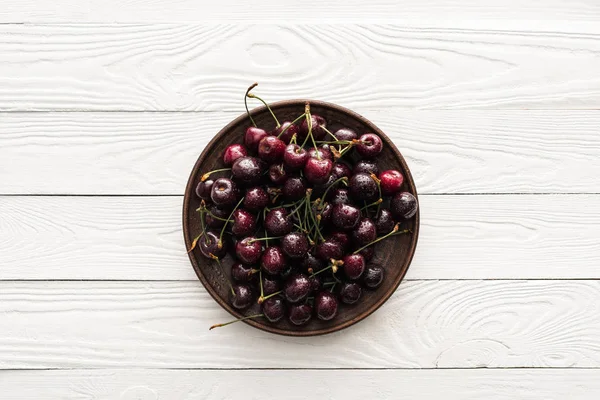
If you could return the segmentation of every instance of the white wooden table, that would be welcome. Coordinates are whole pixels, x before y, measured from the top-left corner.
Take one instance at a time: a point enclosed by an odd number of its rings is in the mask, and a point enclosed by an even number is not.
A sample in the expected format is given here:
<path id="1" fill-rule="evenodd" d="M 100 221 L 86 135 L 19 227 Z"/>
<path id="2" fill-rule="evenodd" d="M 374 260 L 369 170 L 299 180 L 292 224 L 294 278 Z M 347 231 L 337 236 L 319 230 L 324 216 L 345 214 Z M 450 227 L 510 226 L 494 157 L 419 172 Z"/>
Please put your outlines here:
<path id="1" fill-rule="evenodd" d="M 125 400 L 236 399 L 598 399 L 600 395 L 600 71 L 600 2 L 596 0 L 486 0 L 471 2 L 452 0 L 221 1 L 178 0 L 3 0 L 0 9 L 0 399 L 121 399 Z M 197 281 L 185 253 L 180 219 L 183 189 L 192 166 L 205 144 L 221 127 L 243 111 L 242 91 L 256 79 L 259 93 L 270 101 L 302 97 L 331 101 L 359 111 L 390 134 L 409 162 L 421 196 L 422 231 L 417 253 L 405 281 L 388 303 L 365 321 L 342 332 L 318 338 L 289 338 L 270 335 L 241 324 L 209 332 L 210 324 L 230 319 Z"/>

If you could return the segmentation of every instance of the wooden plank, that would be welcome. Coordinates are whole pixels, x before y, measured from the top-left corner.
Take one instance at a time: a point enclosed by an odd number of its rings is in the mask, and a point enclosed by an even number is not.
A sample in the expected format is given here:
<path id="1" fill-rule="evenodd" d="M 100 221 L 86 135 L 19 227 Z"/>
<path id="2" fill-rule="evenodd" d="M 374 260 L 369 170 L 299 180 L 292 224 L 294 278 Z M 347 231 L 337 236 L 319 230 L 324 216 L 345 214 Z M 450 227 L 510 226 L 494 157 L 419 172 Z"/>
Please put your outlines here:
<path id="1" fill-rule="evenodd" d="M 322 337 L 304 338 L 283 337 L 259 331 L 244 324 L 237 324 L 209 332 L 210 324 L 229 320 L 231 316 L 221 309 L 197 282 L 0 282 L 0 325 L 3 331 L 0 347 L 0 369 L 89 368 L 355 368 L 391 367 L 396 368 L 563 367 L 600 367 L 600 281 L 412 281 L 405 282 L 385 305 L 366 320 L 344 331 Z"/>
<path id="2" fill-rule="evenodd" d="M 367 111 L 364 115 L 390 135 L 407 159 L 420 193 L 534 193 L 538 192 L 573 193 L 599 192 L 600 183 L 600 111 L 494 110 L 457 111 L 443 110 L 415 110 L 403 111 L 397 110 Z M 188 175 L 199 154 L 213 135 L 239 114 L 224 113 L 0 113 L 0 194 L 183 194 Z"/>
<path id="3" fill-rule="evenodd" d="M 290 0 L 257 2 L 252 4 L 233 0 L 215 2 L 184 0 L 151 0 L 142 2 L 131 0 L 122 1 L 110 0 L 101 3 L 91 0 L 61 0 L 57 2 L 46 0 L 6 0 L 0 10 L 0 22 L 140 22 L 211 21 L 270 22 L 279 23 L 283 20 L 307 22 L 338 21 L 385 21 L 401 19 L 423 22 L 432 21 L 459 24 L 468 21 L 480 21 L 485 22 L 496 21 L 508 24 L 514 21 L 523 21 L 524 26 L 538 24 L 542 21 L 597 21 L 600 11 L 597 3 L 588 0 L 575 3 L 564 0 L 549 0 L 542 4 L 512 0 L 493 1 L 489 0 L 467 3 L 456 0 L 430 0 L 426 1 L 410 0 L 380 0 L 376 2 L 361 2 L 357 0 L 332 0 L 324 3 L 313 0 L 307 0 L 301 3 Z"/>
<path id="4" fill-rule="evenodd" d="M 586 400 L 597 398 L 600 393 L 600 385 L 597 370 L 553 370 L 549 369 L 491 370 L 309 370 L 302 371 L 290 370 L 239 370 L 233 371 L 213 370 L 118 370 L 105 370 L 7 371 L 0 373 L 0 380 L 4 395 L 11 399 L 28 400 L 39 400 L 41 392 L 45 398 L 71 400 L 86 398 L 95 399 L 149 400 L 165 399 L 174 400 L 261 399 L 366 399 L 393 400 L 410 396 L 423 400 L 478 400 L 482 399 L 495 400 L 515 399 L 524 400 L 540 400 L 557 399 Z"/>
<path id="5" fill-rule="evenodd" d="M 263 82 L 260 93 L 270 101 L 293 98 L 318 98 L 358 109 L 392 107 L 441 109 L 488 108 L 578 108 L 595 109 L 600 107 L 600 79 L 597 73 L 600 67 L 600 45 L 598 23 L 579 27 L 564 22 L 549 30 L 536 31 L 481 28 L 412 27 L 400 24 L 388 25 L 216 25 L 167 24 L 149 25 L 80 24 L 68 25 L 0 25 L 0 59 L 7 60 L 0 65 L 0 111 L 39 110 L 242 110 L 242 93 L 252 81 Z"/>
<path id="6" fill-rule="evenodd" d="M 181 224 L 181 197 L 0 197 L 0 280 L 26 279 L 196 280 L 184 247 Z M 564 195 L 558 196 L 509 195 L 503 196 L 420 196 L 422 224 L 418 248 L 407 277 L 411 279 L 447 279 L 600 278 L 600 245 L 597 228 L 600 223 L 600 195 Z"/>

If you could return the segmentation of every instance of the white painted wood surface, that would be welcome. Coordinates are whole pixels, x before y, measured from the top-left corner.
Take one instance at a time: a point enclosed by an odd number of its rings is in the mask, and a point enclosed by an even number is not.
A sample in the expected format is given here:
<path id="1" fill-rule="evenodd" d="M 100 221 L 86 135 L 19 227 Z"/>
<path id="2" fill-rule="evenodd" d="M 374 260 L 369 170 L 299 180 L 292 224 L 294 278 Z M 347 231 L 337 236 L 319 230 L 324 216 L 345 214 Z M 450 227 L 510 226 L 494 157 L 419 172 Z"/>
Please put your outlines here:
<path id="1" fill-rule="evenodd" d="M 310 398 L 343 399 L 596 399 L 600 397 L 600 272 L 600 3 L 594 0 L 529 2 L 504 0 L 470 2 L 452 0 L 304 1 L 82 0 L 3 0 L 0 10 L 0 399 L 69 399 L 136 400 Z M 367 320 L 343 332 L 319 338 L 288 338 L 270 335 L 240 324 L 209 333 L 208 326 L 231 318 L 205 292 L 188 263 L 181 234 L 181 197 L 191 166 L 212 135 L 243 110 L 241 93 L 254 80 L 268 101 L 304 97 L 336 102 L 362 113 L 391 135 L 410 165 L 421 196 L 422 228 L 417 254 L 406 278 L 390 301 Z"/>

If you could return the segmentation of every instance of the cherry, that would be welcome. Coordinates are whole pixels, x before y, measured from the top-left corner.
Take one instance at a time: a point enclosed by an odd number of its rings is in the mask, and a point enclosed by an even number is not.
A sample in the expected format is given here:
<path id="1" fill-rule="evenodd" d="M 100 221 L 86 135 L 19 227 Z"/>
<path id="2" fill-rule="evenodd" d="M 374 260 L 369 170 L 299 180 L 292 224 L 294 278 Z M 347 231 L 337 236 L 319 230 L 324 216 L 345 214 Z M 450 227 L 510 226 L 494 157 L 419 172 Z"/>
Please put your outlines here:
<path id="1" fill-rule="evenodd" d="M 271 246 L 266 248 L 262 255 L 261 260 L 261 265 L 264 270 L 268 273 L 272 275 L 277 275 L 282 273 L 286 265 L 286 261 L 285 256 L 282 250 L 279 246 Z"/>
<path id="2" fill-rule="evenodd" d="M 358 134 L 353 130 L 348 128 L 342 128 L 337 130 L 334 134 L 334 135 L 338 140 L 351 141 L 358 138 Z"/>
<path id="3" fill-rule="evenodd" d="M 309 243 L 307 238 L 304 234 L 297 232 L 291 232 L 283 237 L 281 241 L 281 246 L 284 253 L 288 256 L 292 258 L 300 258 L 304 257 L 307 253 L 309 249 Z"/>
<path id="4" fill-rule="evenodd" d="M 324 207 L 321 208 L 317 206 L 312 206 L 312 211 L 315 216 L 320 214 L 321 218 L 321 224 L 329 224 L 331 221 L 331 219 L 333 207 L 330 203 L 326 203 Z"/>
<path id="5" fill-rule="evenodd" d="M 418 204 L 416 198 L 410 193 L 406 192 L 402 192 L 394 195 L 390 202 L 390 209 L 392 213 L 396 219 L 408 219 L 414 216 L 418 209 Z"/>
<path id="6" fill-rule="evenodd" d="M 250 306 L 253 302 L 253 295 L 252 290 L 250 286 L 246 284 L 232 284 L 233 293 L 230 294 L 230 301 L 233 307 L 240 310 L 244 309 Z"/>
<path id="7" fill-rule="evenodd" d="M 266 299 L 262 304 L 262 312 L 264 316 L 268 321 L 272 323 L 277 322 L 283 318 L 285 313 L 285 306 L 283 301 L 280 297 L 277 296 Z"/>
<path id="8" fill-rule="evenodd" d="M 218 258 L 222 258 L 226 256 L 228 241 L 222 241 L 220 249 L 218 245 L 219 241 L 219 235 L 211 231 L 206 231 L 203 235 L 199 240 L 201 253 L 206 257 L 213 259 L 212 254 Z"/>
<path id="9" fill-rule="evenodd" d="M 331 200 L 330 200 L 332 204 L 350 204 L 350 198 L 348 189 L 342 188 L 337 188 L 332 191 Z"/>
<path id="10" fill-rule="evenodd" d="M 312 147 L 308 150 L 308 154 L 310 158 L 326 158 L 332 160 L 333 160 L 333 155 L 331 151 L 329 149 L 327 145 L 318 148 Z"/>
<path id="11" fill-rule="evenodd" d="M 269 203 L 269 197 L 267 193 L 263 188 L 259 187 L 254 187 L 247 190 L 245 195 L 243 204 L 244 208 L 255 211 L 264 209 Z"/>
<path id="12" fill-rule="evenodd" d="M 307 187 L 306 180 L 300 177 L 289 177 L 285 182 L 282 191 L 283 195 L 289 200 L 296 201 L 304 197 L 306 192 Z"/>
<path id="13" fill-rule="evenodd" d="M 377 238 L 377 234 L 376 227 L 374 223 L 371 219 L 367 218 L 361 218 L 358 225 L 352 232 L 352 238 L 355 244 L 359 246 L 363 246 L 373 241 Z"/>
<path id="14" fill-rule="evenodd" d="M 234 204 L 237 200 L 238 192 L 237 188 L 235 184 L 231 179 L 225 178 L 218 178 L 214 183 L 211 190 L 211 198 L 213 203 L 219 206 L 230 206 Z"/>
<path id="15" fill-rule="evenodd" d="M 307 253 L 302 260 L 300 264 L 304 271 L 311 274 L 322 269 L 326 266 L 325 262 L 323 260 L 319 259 L 312 254 L 311 253 Z"/>
<path id="16" fill-rule="evenodd" d="M 353 229 L 358 223 L 361 217 L 359 209 L 351 205 L 345 204 L 337 204 L 333 206 L 331 220 L 334 226 L 338 228 L 346 230 Z"/>
<path id="17" fill-rule="evenodd" d="M 365 261 L 369 261 L 372 260 L 375 254 L 375 251 L 374 246 L 369 246 L 371 247 L 367 247 L 361 250 L 358 254 L 360 254 L 364 257 Z"/>
<path id="18" fill-rule="evenodd" d="M 360 160 L 354 165 L 353 172 L 354 173 L 363 173 L 372 174 L 370 173 L 377 175 L 379 174 L 379 168 L 375 162 L 376 161 L 370 160 Z"/>
<path id="19" fill-rule="evenodd" d="M 254 157 L 240 157 L 233 162 L 232 169 L 232 173 L 235 179 L 247 185 L 255 184 L 259 182 L 262 176 L 265 169 L 265 164 L 260 160 Z"/>
<path id="20" fill-rule="evenodd" d="M 335 177 L 335 179 L 338 179 L 343 177 L 347 177 L 349 178 L 352 174 L 352 170 L 347 164 L 340 162 L 335 162 L 332 168 L 331 175 Z"/>
<path id="21" fill-rule="evenodd" d="M 381 236 L 390 232 L 391 232 L 395 224 L 393 216 L 390 210 L 386 208 L 381 208 L 377 215 L 374 219 L 374 223 L 376 228 L 377 234 Z"/>
<path id="22" fill-rule="evenodd" d="M 309 294 L 311 289 L 311 285 L 309 280 L 307 276 L 303 274 L 296 274 L 287 279 L 284 285 L 284 289 L 283 289 L 286 300 L 291 303 L 296 303 L 301 301 L 307 298 Z"/>
<path id="23" fill-rule="evenodd" d="M 243 145 L 235 143 L 228 146 L 225 150 L 223 156 L 223 163 L 227 166 L 231 166 L 234 162 L 237 159 L 248 155 L 248 151 Z"/>
<path id="24" fill-rule="evenodd" d="M 331 293 L 327 291 L 322 291 L 317 294 L 314 302 L 315 310 L 317 317 L 322 320 L 328 321 L 334 318 L 337 314 L 338 305 L 338 301 L 335 296 Z"/>
<path id="25" fill-rule="evenodd" d="M 379 175 L 381 190 L 384 195 L 391 195 L 395 193 L 400 191 L 402 184 L 404 180 L 403 175 L 399 171 L 395 170 L 387 170 L 380 173 Z"/>
<path id="26" fill-rule="evenodd" d="M 290 121 L 284 121 L 280 126 L 274 129 L 271 133 L 271 135 L 278 137 L 285 143 L 289 144 L 294 134 L 298 135 L 299 130 L 298 126 L 294 124 Z"/>
<path id="27" fill-rule="evenodd" d="M 338 243 L 341 245 L 343 250 L 346 251 L 349 249 L 350 245 L 350 239 L 348 234 L 344 232 L 340 231 L 334 231 L 329 237 L 329 239 Z"/>
<path id="28" fill-rule="evenodd" d="M 377 182 L 370 175 L 366 173 L 357 173 L 352 176 L 349 181 L 349 191 L 351 196 L 355 199 L 359 201 L 373 201 L 379 199 L 379 190 Z"/>
<path id="29" fill-rule="evenodd" d="M 290 144 L 286 147 L 283 158 L 285 166 L 290 168 L 291 170 L 295 170 L 302 169 L 305 165 L 309 157 L 308 152 L 297 144 Z"/>
<path id="30" fill-rule="evenodd" d="M 231 273 L 233 281 L 242 282 L 250 282 L 254 276 L 254 271 L 252 267 L 248 265 L 241 263 L 234 263 L 231 268 Z"/>
<path id="31" fill-rule="evenodd" d="M 374 289 L 380 286 L 383 280 L 384 276 L 384 269 L 380 266 L 376 266 L 370 265 L 372 266 L 367 266 L 364 272 L 362 281 L 365 286 L 370 289 Z"/>
<path id="32" fill-rule="evenodd" d="M 247 148 L 253 151 L 257 151 L 260 142 L 263 138 L 268 136 L 268 133 L 263 129 L 255 127 L 248 127 L 245 132 L 244 138 L 244 142 Z"/>
<path id="33" fill-rule="evenodd" d="M 263 292 L 264 296 L 268 296 L 275 293 L 279 292 L 281 289 L 281 285 L 279 280 L 265 275 L 262 279 Z"/>
<path id="34" fill-rule="evenodd" d="M 230 212 L 226 209 L 220 208 L 214 205 L 208 206 L 208 211 L 205 216 L 205 221 L 208 226 L 212 228 L 222 228 L 229 216 Z"/>
<path id="35" fill-rule="evenodd" d="M 356 145 L 356 149 L 358 153 L 364 157 L 368 158 L 372 158 L 378 155 L 382 151 L 383 147 L 383 143 L 381 139 L 378 135 L 371 133 L 367 133 L 360 136 L 359 140 L 360 142 Z"/>
<path id="36" fill-rule="evenodd" d="M 354 304 L 361 298 L 362 290 L 359 284 L 352 282 L 346 282 L 342 284 L 339 294 L 342 303 L 347 304 Z"/>
<path id="37" fill-rule="evenodd" d="M 324 260 L 336 259 L 335 260 L 342 258 L 344 251 L 342 246 L 339 242 L 329 239 L 331 240 L 326 240 L 318 245 L 317 244 L 316 250 L 316 254 L 317 258 Z"/>
<path id="38" fill-rule="evenodd" d="M 322 158 L 323 159 L 311 158 L 309 157 L 304 168 L 304 175 L 308 181 L 314 184 L 322 183 L 326 182 L 330 175 L 333 165 L 332 161 L 330 159 Z"/>
<path id="39" fill-rule="evenodd" d="M 300 326 L 308 323 L 312 316 L 312 307 L 307 304 L 298 304 L 290 306 L 289 315 L 289 320 L 295 325 Z"/>
<path id="40" fill-rule="evenodd" d="M 311 114 L 312 128 L 312 134 L 315 140 L 322 140 L 327 134 L 324 128 L 327 126 L 327 121 L 322 117 L 316 114 Z M 299 133 L 298 138 L 304 140 L 308 136 L 309 128 L 308 122 L 306 118 L 304 118 L 301 123 L 299 129 Z"/>
<path id="41" fill-rule="evenodd" d="M 283 165 L 284 164 L 272 164 L 269 168 L 269 173 L 268 171 L 269 178 L 274 184 L 279 185 L 283 184 L 287 179 L 288 178 L 287 173 Z"/>
<path id="42" fill-rule="evenodd" d="M 199 182 L 196 188 L 195 192 L 198 197 L 206 201 L 212 201 L 210 195 L 212 187 L 214 183 L 215 182 L 211 179 L 207 179 L 207 180 Z"/>
<path id="43" fill-rule="evenodd" d="M 286 145 L 283 141 L 279 139 L 275 136 L 267 136 L 260 140 L 258 148 L 258 154 L 261 159 L 269 163 L 279 162 L 283 160 L 283 156 L 285 151 Z"/>
<path id="44" fill-rule="evenodd" d="M 288 215 L 287 211 L 283 208 L 277 208 L 272 210 L 271 210 L 266 214 L 264 222 L 264 226 L 268 234 L 275 236 L 282 236 L 287 234 L 291 232 L 293 228 L 293 224 Z"/>
<path id="45" fill-rule="evenodd" d="M 365 270 L 365 261 L 364 257 L 360 254 L 349 254 L 351 255 L 346 255 L 343 259 L 344 264 L 343 265 L 344 272 L 347 277 L 352 280 L 356 280 L 362 275 Z"/>
<path id="46" fill-rule="evenodd" d="M 256 241 L 255 237 L 250 236 L 238 241 L 235 246 L 235 252 L 238 259 L 244 263 L 249 264 L 253 264 L 257 263 L 260 259 L 262 255 L 262 245 L 260 241 Z"/>
<path id="47" fill-rule="evenodd" d="M 309 276 L 310 288 L 311 286 L 311 292 L 315 292 L 321 289 L 323 285 L 322 281 L 319 275 L 313 275 Z"/>
<path id="48" fill-rule="evenodd" d="M 233 223 L 231 229 L 233 234 L 238 237 L 242 237 L 251 235 L 255 231 L 257 227 L 257 221 L 255 215 L 254 215 L 247 211 L 242 209 L 238 209 L 233 212 Z"/>

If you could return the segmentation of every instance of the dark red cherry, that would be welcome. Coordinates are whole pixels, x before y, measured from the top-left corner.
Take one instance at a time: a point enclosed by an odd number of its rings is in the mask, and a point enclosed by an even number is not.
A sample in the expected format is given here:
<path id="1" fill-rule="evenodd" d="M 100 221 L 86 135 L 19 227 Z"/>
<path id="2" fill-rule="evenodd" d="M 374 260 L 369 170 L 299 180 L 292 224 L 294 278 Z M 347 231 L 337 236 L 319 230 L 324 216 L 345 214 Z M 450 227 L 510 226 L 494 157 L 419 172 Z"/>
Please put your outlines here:
<path id="1" fill-rule="evenodd" d="M 273 163 L 282 161 L 285 150 L 286 144 L 275 136 L 265 136 L 260 142 L 258 148 L 258 154 L 260 158 L 268 163 Z"/>
<path id="2" fill-rule="evenodd" d="M 264 222 L 264 226 L 268 234 L 272 236 L 283 236 L 291 232 L 293 227 L 293 223 L 289 217 L 287 211 L 283 208 L 278 208 L 271 210 L 266 214 Z"/>
<path id="3" fill-rule="evenodd" d="M 202 182 L 199 182 L 196 188 L 196 195 L 200 198 L 208 202 L 212 202 L 210 195 L 212 187 L 212 186 L 214 182 L 212 179 L 208 179 Z"/>
<path id="4" fill-rule="evenodd" d="M 276 279 L 265 274 L 262 281 L 263 286 L 263 290 L 264 296 L 267 296 L 280 291 L 281 289 L 281 284 L 279 279 Z"/>
<path id="5" fill-rule="evenodd" d="M 343 269 L 345 274 L 349 279 L 354 280 L 358 279 L 362 275 L 365 270 L 365 262 L 364 257 L 360 254 L 351 254 L 343 257 Z"/>
<path id="6" fill-rule="evenodd" d="M 228 240 L 223 240 L 221 248 L 218 247 L 219 239 L 219 235 L 213 232 L 207 231 L 199 240 L 199 244 L 200 250 L 203 255 L 208 258 L 212 258 L 211 254 L 219 258 L 225 257 L 227 250 L 228 244 Z"/>
<path id="7" fill-rule="evenodd" d="M 305 300 L 308 296 L 311 289 L 311 285 L 307 275 L 301 274 L 297 274 L 292 276 L 287 279 L 284 285 L 284 294 L 287 301 L 291 303 L 296 303 Z"/>
<path id="8" fill-rule="evenodd" d="M 318 258 L 311 253 L 307 253 L 302 260 L 300 264 L 301 268 L 306 272 L 311 274 L 325 268 L 326 262 Z"/>
<path id="9" fill-rule="evenodd" d="M 361 218 L 358 224 L 352 231 L 352 239 L 355 244 L 359 247 L 363 246 L 377 239 L 377 234 L 376 227 L 373 221 L 369 218 Z"/>
<path id="10" fill-rule="evenodd" d="M 233 289 L 234 293 L 230 294 L 230 302 L 234 308 L 241 310 L 249 307 L 253 302 L 253 294 L 252 290 L 250 286 L 246 284 L 233 284 Z"/>
<path id="11" fill-rule="evenodd" d="M 279 296 L 275 296 L 267 299 L 262 304 L 262 312 L 265 317 L 268 321 L 273 323 L 279 321 L 284 317 L 285 313 L 285 307 L 283 299 Z"/>
<path id="12" fill-rule="evenodd" d="M 289 144 L 294 134 L 298 135 L 299 129 L 297 125 L 293 125 L 290 121 L 285 121 L 277 128 L 272 131 L 270 134 L 277 137 L 278 136 L 284 143 Z"/>
<path id="13" fill-rule="evenodd" d="M 286 259 L 284 254 L 281 248 L 277 246 L 270 246 L 265 249 L 261 258 L 261 265 L 264 270 L 268 273 L 272 275 L 277 275 L 281 273 L 285 269 L 286 263 Z"/>
<path id="14" fill-rule="evenodd" d="M 400 191 L 404 180 L 403 175 L 399 171 L 395 170 L 387 170 L 380 173 L 378 177 L 380 181 L 381 190 L 384 195 L 391 195 Z"/>
<path id="15" fill-rule="evenodd" d="M 254 275 L 254 271 L 252 267 L 248 265 L 241 263 L 234 263 L 231 268 L 232 279 L 237 282 L 249 282 L 253 279 Z"/>
<path id="16" fill-rule="evenodd" d="M 331 197 L 329 201 L 333 204 L 350 204 L 350 198 L 348 189 L 344 188 L 338 188 L 331 191 Z"/>
<path id="17" fill-rule="evenodd" d="M 282 192 L 286 199 L 291 201 L 295 201 L 305 197 L 306 193 L 307 186 L 305 178 L 299 177 L 289 177 L 285 182 L 283 186 Z"/>
<path id="18" fill-rule="evenodd" d="M 335 162 L 333 165 L 331 175 L 335 177 L 335 179 L 338 179 L 343 177 L 347 177 L 349 178 L 352 174 L 352 170 L 347 164 L 340 162 Z"/>
<path id="19" fill-rule="evenodd" d="M 322 158 L 323 159 L 311 158 L 309 157 L 304 168 L 304 174 L 306 178 L 310 183 L 317 184 L 326 182 L 330 176 L 333 164 L 330 159 Z"/>
<path id="20" fill-rule="evenodd" d="M 331 219 L 332 224 L 338 228 L 346 230 L 353 229 L 358 223 L 361 217 L 359 209 L 351 205 L 345 204 L 337 204 L 333 206 L 332 212 Z"/>
<path id="21" fill-rule="evenodd" d="M 314 306 L 317 317 L 322 320 L 327 321 L 331 320 L 337 315 L 338 305 L 338 301 L 336 297 L 331 293 L 327 291 L 320 291 L 316 296 L 314 302 Z"/>
<path id="22" fill-rule="evenodd" d="M 269 196 L 263 188 L 259 187 L 254 187 L 247 190 L 243 203 L 244 208 L 255 211 L 261 210 L 265 208 L 269 203 Z"/>
<path id="23" fill-rule="evenodd" d="M 369 246 L 360 251 L 359 254 L 361 254 L 364 258 L 366 262 L 372 260 L 375 254 L 375 250 L 374 246 Z"/>
<path id="24" fill-rule="evenodd" d="M 316 250 L 316 254 L 317 258 L 324 260 L 328 260 L 333 259 L 337 260 L 342 258 L 344 252 L 343 248 L 341 244 L 335 241 L 331 240 L 325 240 L 325 241 L 317 245 Z"/>
<path id="25" fill-rule="evenodd" d="M 390 209 L 395 218 L 399 220 L 412 218 L 416 213 L 418 209 L 418 204 L 416 198 L 410 193 L 406 192 L 402 192 L 394 195 L 390 202 Z"/>
<path id="26" fill-rule="evenodd" d="M 339 140 L 351 141 L 358 138 L 358 134 L 353 130 L 348 128 L 341 128 L 334 133 L 334 136 Z"/>
<path id="27" fill-rule="evenodd" d="M 353 174 L 362 173 L 372 174 L 378 175 L 379 173 L 379 169 L 375 161 L 371 160 L 360 160 L 354 165 L 353 170 Z"/>
<path id="28" fill-rule="evenodd" d="M 312 293 L 313 292 L 315 292 L 321 289 L 323 285 L 322 281 L 319 275 L 311 275 L 313 276 L 309 276 L 309 280 Z"/>
<path id="29" fill-rule="evenodd" d="M 260 160 L 254 157 L 240 157 L 234 161 L 232 168 L 232 173 L 235 179 L 242 183 L 246 185 L 250 185 L 255 184 L 259 182 L 265 170 L 265 164 Z"/>
<path id="30" fill-rule="evenodd" d="M 297 232 L 291 232 L 283 237 L 281 241 L 281 246 L 284 253 L 288 256 L 292 258 L 300 258 L 304 257 L 307 253 L 309 249 L 309 243 L 307 238 L 304 234 Z"/>
<path id="31" fill-rule="evenodd" d="M 261 241 L 256 241 L 254 237 L 250 236 L 238 241 L 235 246 L 235 252 L 238 259 L 244 263 L 249 264 L 253 264 L 257 263 L 260 259 L 262 255 L 262 246 Z"/>
<path id="32" fill-rule="evenodd" d="M 374 222 L 378 236 L 382 236 L 392 231 L 395 225 L 395 222 L 392 214 L 390 210 L 386 208 L 380 208 L 379 212 L 375 218 L 374 217 Z"/>
<path id="33" fill-rule="evenodd" d="M 221 228 L 225 224 L 225 220 L 229 217 L 230 211 L 216 206 L 212 205 L 208 207 L 207 212 L 205 217 L 205 221 L 208 226 L 212 228 Z"/>
<path id="34" fill-rule="evenodd" d="M 284 154 L 283 159 L 285 166 L 293 170 L 297 170 L 302 169 L 305 165 L 309 157 L 308 152 L 297 144 L 289 144 L 286 148 Z"/>
<path id="35" fill-rule="evenodd" d="M 376 182 L 369 174 L 365 173 L 357 173 L 352 176 L 349 181 L 349 192 L 351 196 L 355 199 L 359 201 L 366 201 L 371 202 L 377 200 L 379 197 L 379 190 L 378 186 Z"/>
<path id="36" fill-rule="evenodd" d="M 315 216 L 319 215 L 321 216 L 321 220 L 320 225 L 326 225 L 331 223 L 332 212 L 333 206 L 329 203 L 324 204 L 326 205 L 313 206 L 312 209 Z"/>
<path id="37" fill-rule="evenodd" d="M 223 163 L 227 166 L 231 166 L 236 159 L 249 155 L 247 149 L 243 145 L 235 143 L 237 144 L 232 144 L 227 147 L 224 152 L 223 157 Z"/>
<path id="38" fill-rule="evenodd" d="M 383 147 L 383 143 L 381 139 L 378 135 L 372 133 L 362 134 L 359 139 L 360 143 L 356 144 L 356 151 L 364 157 L 368 158 L 372 158 L 377 156 L 382 151 Z"/>
<path id="39" fill-rule="evenodd" d="M 311 147 L 308 151 L 309 158 L 326 158 L 332 160 L 333 160 L 333 155 L 331 151 L 329 149 L 327 145 L 322 146 L 317 148 Z"/>
<path id="40" fill-rule="evenodd" d="M 322 117 L 313 113 L 311 116 L 312 124 L 312 134 L 315 140 L 322 140 L 327 134 L 323 127 L 327 128 L 327 121 Z M 301 124 L 300 124 L 298 137 L 303 140 L 308 136 L 309 127 L 307 119 L 303 119 Z"/>
<path id="41" fill-rule="evenodd" d="M 362 281 L 365 286 L 370 289 L 374 289 L 380 286 L 383 281 L 384 277 L 384 269 L 380 266 L 370 265 L 372 266 L 367 266 L 363 274 Z"/>
<path id="42" fill-rule="evenodd" d="M 268 174 L 270 179 L 273 183 L 277 185 L 281 185 L 286 181 L 288 177 L 287 172 L 284 167 L 283 164 L 272 164 L 269 168 Z"/>
<path id="43" fill-rule="evenodd" d="M 235 184 L 231 179 L 225 178 L 218 178 L 214 183 L 211 190 L 211 198 L 214 204 L 218 206 L 225 206 L 225 207 L 234 205 L 237 201 L 238 192 L 237 188 Z"/>
<path id="44" fill-rule="evenodd" d="M 292 324 L 299 326 L 304 325 L 309 322 L 312 316 L 312 307 L 308 304 L 296 304 L 290 306 L 289 311 L 289 319 Z"/>
<path id="45" fill-rule="evenodd" d="M 260 141 L 269 134 L 263 129 L 255 127 L 250 127 L 246 129 L 244 137 L 244 142 L 247 148 L 251 150 L 256 152 L 258 148 Z"/>
<path id="46" fill-rule="evenodd" d="M 350 238 L 348 234 L 344 232 L 340 231 L 335 231 L 337 232 L 334 232 L 329 235 L 329 239 L 338 243 L 341 245 L 343 250 L 346 251 L 350 248 Z"/>
<path id="47" fill-rule="evenodd" d="M 342 303 L 347 304 L 354 304 L 361 298 L 362 290 L 359 284 L 352 282 L 346 282 L 342 284 L 339 294 Z"/>
<path id="48" fill-rule="evenodd" d="M 232 220 L 233 218 L 233 223 L 231 228 L 234 235 L 238 237 L 243 237 L 248 236 L 254 233 L 257 228 L 257 221 L 255 215 L 245 210 L 241 209 L 238 209 L 233 212 Z"/>

